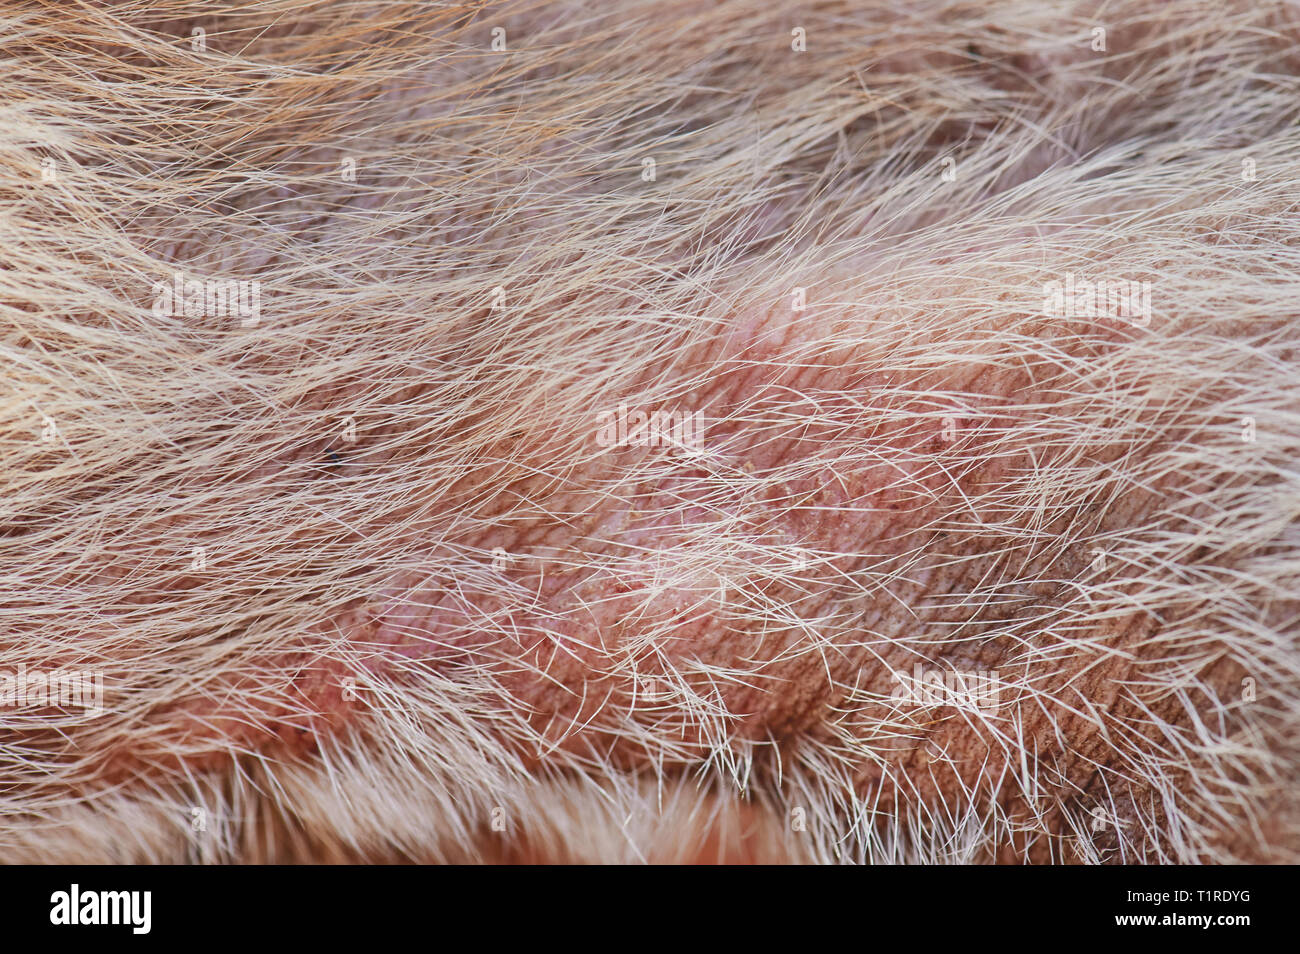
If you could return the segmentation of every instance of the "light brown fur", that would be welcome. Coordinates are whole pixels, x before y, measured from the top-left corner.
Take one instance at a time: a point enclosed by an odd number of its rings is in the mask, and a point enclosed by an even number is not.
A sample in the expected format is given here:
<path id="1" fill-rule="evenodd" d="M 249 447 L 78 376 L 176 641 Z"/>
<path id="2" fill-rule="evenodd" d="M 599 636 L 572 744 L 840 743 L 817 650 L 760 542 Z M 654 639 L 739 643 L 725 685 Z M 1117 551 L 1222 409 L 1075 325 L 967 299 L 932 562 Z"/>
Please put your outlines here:
<path id="1" fill-rule="evenodd" d="M 979 4 L 542 3 L 446 6 L 282 1 L 195 15 L 183 6 L 2 7 L 0 103 L 4 509 L 0 539 L 0 670 L 76 668 L 104 674 L 108 712 L 0 709 L 0 853 L 9 861 L 1296 861 L 1298 571 L 1297 264 L 1297 18 L 1294 8 L 1243 3 Z M 1151 283 L 1151 322 L 1044 314 L 1044 285 L 1067 274 Z M 260 318 L 157 313 L 155 284 L 175 274 L 260 282 Z M 922 706 L 890 699 L 896 676 L 920 664 L 1000 673 L 998 707 Z M 705 446 L 600 446 L 598 414 L 620 407 L 702 413 Z"/>

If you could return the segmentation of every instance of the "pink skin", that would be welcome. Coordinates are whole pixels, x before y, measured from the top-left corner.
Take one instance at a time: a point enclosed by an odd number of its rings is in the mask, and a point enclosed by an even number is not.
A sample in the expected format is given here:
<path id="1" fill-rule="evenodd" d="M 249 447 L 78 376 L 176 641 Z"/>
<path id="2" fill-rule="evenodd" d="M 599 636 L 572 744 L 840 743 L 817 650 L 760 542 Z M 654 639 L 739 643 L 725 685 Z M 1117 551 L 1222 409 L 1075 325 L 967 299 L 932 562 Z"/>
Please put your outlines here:
<path id="1" fill-rule="evenodd" d="M 978 572 L 963 531 L 963 500 L 1031 469 L 1030 440 L 1016 438 L 1017 428 L 1033 419 L 1036 396 L 1029 376 L 969 360 L 904 377 L 867 370 L 872 357 L 829 340 L 857 314 L 812 312 L 797 321 L 778 310 L 771 316 L 743 321 L 723 341 L 683 349 L 673 370 L 681 405 L 701 410 L 706 424 L 703 459 L 675 447 L 599 447 L 593 415 L 565 430 L 540 419 L 534 433 L 516 440 L 536 446 L 523 476 L 503 485 L 479 486 L 473 474 L 456 486 L 453 498 L 429 502 L 431 559 L 461 553 L 463 573 L 454 579 L 413 568 L 304 637 L 302 652 L 270 658 L 260 669 L 287 674 L 296 705 L 226 711 L 207 703 L 191 710 L 186 742 L 203 765 L 233 746 L 260 748 L 271 734 L 298 751 L 313 751 L 321 734 L 341 731 L 364 709 L 367 682 L 412 669 L 455 679 L 485 668 L 492 672 L 501 706 L 517 713 L 536 737 L 517 752 L 530 761 L 557 747 L 639 765 L 648 754 L 625 736 L 628 719 L 672 732 L 685 759 L 707 741 L 673 696 L 673 672 L 694 671 L 688 685 L 735 716 L 732 732 L 758 740 L 817 730 L 851 687 L 888 697 L 895 675 L 928 658 L 919 637 L 948 617 L 923 605 L 969 581 L 954 565 Z M 787 626 L 755 630 L 738 608 L 746 600 L 784 601 L 798 608 Z M 527 499 L 536 519 L 495 523 L 494 508 L 512 508 Z M 744 668 L 751 676 L 720 686 L 705 674 L 713 666 Z M 667 462 L 648 483 L 637 476 L 652 454 Z M 728 539 L 725 565 L 708 547 Z M 813 629 L 829 639 L 820 649 L 808 646 Z M 904 328 L 896 312 L 874 319 Z M 561 458 L 581 462 L 567 471 L 555 465 Z M 751 568 L 733 579 L 727 564 Z"/>

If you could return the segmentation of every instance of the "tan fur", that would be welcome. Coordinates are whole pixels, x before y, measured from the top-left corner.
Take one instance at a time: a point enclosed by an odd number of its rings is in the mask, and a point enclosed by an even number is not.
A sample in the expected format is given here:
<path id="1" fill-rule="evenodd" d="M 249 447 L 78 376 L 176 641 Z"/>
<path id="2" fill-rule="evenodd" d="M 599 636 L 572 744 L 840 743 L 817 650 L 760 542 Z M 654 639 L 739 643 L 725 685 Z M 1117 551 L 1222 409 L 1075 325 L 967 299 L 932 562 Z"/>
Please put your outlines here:
<path id="1" fill-rule="evenodd" d="M 8 861 L 1158 861 L 1295 861 L 1300 652 L 1296 646 L 1300 428 L 1296 411 L 1298 21 L 1293 7 L 1243 3 L 1037 4 L 663 3 L 444 5 L 281 1 L 192 16 L 188 7 L 0 8 L 0 124 L 4 493 L 0 523 L 0 671 L 67 668 L 103 674 L 108 712 L 0 709 L 0 853 Z M 1067 273 L 1152 283 L 1150 324 L 1043 314 L 1043 287 Z M 998 709 L 924 708 L 889 700 L 895 675 L 920 663 L 999 671 L 1006 685 Z M 622 405 L 705 416 L 704 447 L 598 447 L 597 414 Z M 260 282 L 260 318 L 155 313 L 156 285 L 178 272 L 200 279 Z"/>

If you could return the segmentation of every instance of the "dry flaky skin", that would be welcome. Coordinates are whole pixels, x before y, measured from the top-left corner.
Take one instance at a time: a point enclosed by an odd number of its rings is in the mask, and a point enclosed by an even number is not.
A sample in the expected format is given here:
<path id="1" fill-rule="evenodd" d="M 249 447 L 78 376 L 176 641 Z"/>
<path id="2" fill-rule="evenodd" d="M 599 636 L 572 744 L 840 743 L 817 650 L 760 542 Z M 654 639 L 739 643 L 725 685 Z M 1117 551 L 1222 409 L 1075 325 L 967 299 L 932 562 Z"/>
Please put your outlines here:
<path id="1" fill-rule="evenodd" d="M 1300 11 L 1243 3 L 531 3 L 488 6 L 275 0 L 253 5 L 0 4 L 0 125 L 4 470 L 0 669 L 100 671 L 107 713 L 0 708 L 0 856 L 6 860 L 1296 861 L 1300 709 L 1297 340 Z M 1066 275 L 1151 282 L 1151 322 L 1045 315 L 1043 285 Z M 261 320 L 154 315 L 154 282 L 189 276 L 261 282 Z M 597 417 L 619 406 L 700 412 L 701 447 L 602 447 Z M 916 665 L 999 672 L 997 707 L 910 706 L 889 694 Z"/>

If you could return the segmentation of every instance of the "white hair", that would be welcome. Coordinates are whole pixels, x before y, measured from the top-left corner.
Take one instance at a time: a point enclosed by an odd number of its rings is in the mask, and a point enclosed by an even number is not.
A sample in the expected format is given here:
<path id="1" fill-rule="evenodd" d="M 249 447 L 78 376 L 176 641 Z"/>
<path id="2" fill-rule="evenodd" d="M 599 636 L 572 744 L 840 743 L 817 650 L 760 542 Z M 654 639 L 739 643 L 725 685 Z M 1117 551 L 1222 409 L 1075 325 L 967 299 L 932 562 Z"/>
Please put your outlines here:
<path id="1" fill-rule="evenodd" d="M 1300 731 L 1296 322 L 1300 293 L 1297 12 L 1234 1 L 1209 20 L 1198 2 L 1083 4 L 694 3 L 339 5 L 280 0 L 191 22 L 175 7 L 14 12 L 0 38 L 5 401 L 0 673 L 77 671 L 103 678 L 103 714 L 50 706 L 0 710 L 0 852 L 13 861 L 496 861 L 1295 862 Z M 656 436 L 600 427 L 623 407 Z M 994 704 L 959 699 L 969 673 L 993 689 Z M 932 670 L 949 696 L 917 696 Z"/>

